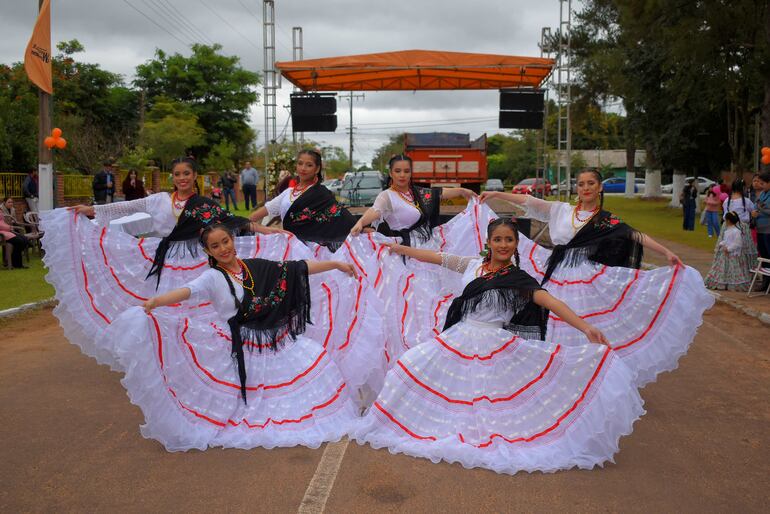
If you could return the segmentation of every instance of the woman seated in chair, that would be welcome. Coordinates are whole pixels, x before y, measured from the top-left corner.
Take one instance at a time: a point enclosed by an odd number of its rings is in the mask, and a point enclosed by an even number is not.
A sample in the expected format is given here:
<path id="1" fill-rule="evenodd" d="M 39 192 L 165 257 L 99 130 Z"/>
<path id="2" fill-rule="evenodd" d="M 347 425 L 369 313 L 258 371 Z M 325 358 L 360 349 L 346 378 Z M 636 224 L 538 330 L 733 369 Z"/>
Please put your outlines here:
<path id="1" fill-rule="evenodd" d="M 9 197 L 5 197 L 0 208 L 0 235 L 3 239 L 2 243 L 8 243 L 12 245 L 11 262 L 11 266 L 15 269 L 28 267 L 23 265 L 22 258 L 22 252 L 28 247 L 29 243 L 28 239 L 23 234 L 23 229 L 18 226 L 14 226 L 16 221 L 14 215 L 13 200 Z"/>

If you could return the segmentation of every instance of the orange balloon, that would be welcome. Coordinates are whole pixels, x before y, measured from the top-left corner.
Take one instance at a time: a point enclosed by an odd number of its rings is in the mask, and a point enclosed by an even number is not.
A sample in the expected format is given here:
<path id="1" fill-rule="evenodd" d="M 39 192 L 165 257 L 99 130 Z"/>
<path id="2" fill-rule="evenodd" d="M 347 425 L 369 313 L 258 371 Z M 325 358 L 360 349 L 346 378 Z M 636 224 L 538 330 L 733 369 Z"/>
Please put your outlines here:
<path id="1" fill-rule="evenodd" d="M 60 138 L 62 134 L 62 130 L 59 128 L 53 128 L 51 135 L 55 138 Z"/>
<path id="2" fill-rule="evenodd" d="M 761 153 L 763 156 L 766 155 L 770 155 L 770 147 L 762 147 L 761 149 Z"/>
<path id="3" fill-rule="evenodd" d="M 59 137 L 57 138 L 56 139 L 56 147 L 59 149 L 63 149 L 66 147 L 67 143 L 66 139 Z"/>
<path id="4" fill-rule="evenodd" d="M 770 154 L 766 154 L 762 156 L 761 160 L 762 164 L 766 165 L 770 165 Z"/>
<path id="5" fill-rule="evenodd" d="M 44 141 L 45 146 L 49 148 L 49 149 L 54 147 L 55 145 L 55 138 L 49 136 L 45 138 Z"/>

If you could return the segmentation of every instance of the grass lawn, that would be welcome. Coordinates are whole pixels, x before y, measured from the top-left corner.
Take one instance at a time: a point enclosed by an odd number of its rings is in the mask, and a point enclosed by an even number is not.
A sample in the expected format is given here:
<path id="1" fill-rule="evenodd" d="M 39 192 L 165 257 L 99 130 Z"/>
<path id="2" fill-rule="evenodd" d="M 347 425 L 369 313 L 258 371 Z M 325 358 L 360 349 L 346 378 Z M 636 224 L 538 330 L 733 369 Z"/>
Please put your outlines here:
<path id="1" fill-rule="evenodd" d="M 27 303 L 39 301 L 53 297 L 54 293 L 54 288 L 43 279 L 46 271 L 39 256 L 36 255 L 36 251 L 31 250 L 29 264 L 25 260 L 24 265 L 29 265 L 29 269 L 0 270 L 0 310 L 16 307 Z"/>
<path id="2" fill-rule="evenodd" d="M 708 238 L 706 228 L 698 223 L 699 214 L 696 215 L 695 231 L 683 231 L 682 226 L 683 213 L 681 208 L 668 208 L 669 199 L 644 200 L 640 198 L 629 199 L 622 196 L 605 196 L 605 207 L 636 229 L 653 237 L 688 245 L 701 250 L 712 252 L 716 242 L 715 238 Z"/>

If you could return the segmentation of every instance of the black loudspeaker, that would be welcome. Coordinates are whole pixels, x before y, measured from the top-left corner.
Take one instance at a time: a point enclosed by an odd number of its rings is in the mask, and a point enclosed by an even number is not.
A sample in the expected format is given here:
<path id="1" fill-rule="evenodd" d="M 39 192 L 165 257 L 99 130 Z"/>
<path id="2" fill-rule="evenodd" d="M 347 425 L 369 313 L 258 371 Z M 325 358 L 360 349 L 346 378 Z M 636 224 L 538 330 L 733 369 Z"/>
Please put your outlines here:
<path id="1" fill-rule="evenodd" d="M 499 116 L 499 128 L 518 129 L 543 129 L 544 113 L 542 112 L 516 111 L 500 111 Z"/>
<path id="2" fill-rule="evenodd" d="M 544 90 L 523 90 L 521 91 L 500 91 L 500 110 L 505 111 L 544 111 Z"/>
<path id="3" fill-rule="evenodd" d="M 292 95 L 290 100 L 291 104 L 291 108 L 292 128 L 294 132 L 332 132 L 336 131 L 337 125 L 337 118 L 336 113 L 337 105 L 335 96 L 305 95 Z"/>
<path id="4" fill-rule="evenodd" d="M 296 116 L 292 115 L 292 128 L 294 132 L 335 132 L 337 127 L 337 115 L 307 116 Z"/>

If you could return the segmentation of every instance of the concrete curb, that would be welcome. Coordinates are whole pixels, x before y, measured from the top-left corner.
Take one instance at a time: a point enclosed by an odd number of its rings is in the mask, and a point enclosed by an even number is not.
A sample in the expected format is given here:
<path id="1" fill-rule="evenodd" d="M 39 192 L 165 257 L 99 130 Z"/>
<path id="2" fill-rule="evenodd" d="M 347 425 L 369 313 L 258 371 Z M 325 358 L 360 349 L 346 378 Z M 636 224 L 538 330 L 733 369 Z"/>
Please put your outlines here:
<path id="1" fill-rule="evenodd" d="M 716 301 L 727 305 L 749 316 L 756 318 L 765 324 L 770 325 L 770 314 L 755 310 L 742 304 L 734 299 L 728 298 L 715 291 L 709 290 L 708 292 L 714 297 Z M 657 266 L 647 263 L 642 263 L 642 268 L 649 270 L 657 268 Z"/>
<path id="2" fill-rule="evenodd" d="M 56 303 L 55 297 L 52 297 L 45 300 L 29 303 L 16 307 L 7 309 L 0 311 L 0 319 L 10 318 L 32 310 L 54 306 Z"/>

